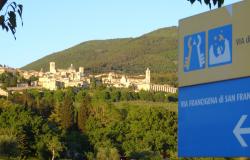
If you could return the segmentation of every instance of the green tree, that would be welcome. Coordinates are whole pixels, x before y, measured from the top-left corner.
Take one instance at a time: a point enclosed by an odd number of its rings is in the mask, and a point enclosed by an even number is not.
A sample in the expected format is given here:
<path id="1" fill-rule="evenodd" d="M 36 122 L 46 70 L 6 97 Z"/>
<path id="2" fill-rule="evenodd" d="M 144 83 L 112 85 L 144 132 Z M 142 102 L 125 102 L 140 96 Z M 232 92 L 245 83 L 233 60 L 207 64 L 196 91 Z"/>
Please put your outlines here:
<path id="1" fill-rule="evenodd" d="M 4 87 L 16 87 L 18 79 L 18 76 L 13 74 L 14 73 L 7 73 L 9 72 L 1 74 L 0 75 L 0 83 L 3 83 Z M 22 82 L 21 80 L 20 82 Z"/>
<path id="2" fill-rule="evenodd" d="M 96 159 L 99 160 L 107 160 L 108 159 L 108 155 L 106 154 L 108 154 L 105 148 L 99 148 L 97 154 Z"/>
<path id="3" fill-rule="evenodd" d="M 103 95 L 104 93 L 103 98 L 106 100 L 110 100 L 111 98 L 110 92 L 106 91 L 104 91 Z"/>
<path id="4" fill-rule="evenodd" d="M 63 145 L 61 142 L 59 137 L 57 136 L 49 136 L 45 139 L 46 145 L 47 146 L 49 151 L 51 152 L 52 156 L 52 158 L 50 159 L 54 160 L 55 158 L 61 156 L 58 154 L 62 151 L 63 151 L 64 146 Z"/>
<path id="5" fill-rule="evenodd" d="M 166 102 L 167 100 L 166 94 L 162 92 L 158 92 L 154 94 L 154 101 L 159 102 Z"/>
<path id="6" fill-rule="evenodd" d="M 54 108 L 49 118 L 49 120 L 57 124 L 61 124 L 61 119 L 62 115 L 61 111 L 62 113 L 62 104 L 58 102 L 58 104 L 57 102 L 54 106 Z"/>
<path id="7" fill-rule="evenodd" d="M 4 128 L 0 128 L 0 156 L 8 156 L 8 157 L 12 156 L 16 156 L 18 153 L 18 142 L 16 134 L 15 136 L 15 131 L 12 130 L 14 129 Z"/>
<path id="8" fill-rule="evenodd" d="M 23 101 L 22 105 L 24 105 L 24 106 L 29 108 L 33 108 L 34 104 L 34 99 L 33 95 L 28 92 L 29 91 L 24 91 L 22 97 L 23 97 Z"/>
<path id="9" fill-rule="evenodd" d="M 154 100 L 154 96 L 152 92 L 147 91 L 143 91 L 143 90 L 139 92 L 139 96 L 141 100 L 148 101 L 153 101 Z"/>
<path id="10" fill-rule="evenodd" d="M 54 91 L 53 97 L 54 101 L 54 103 L 59 103 L 63 101 L 64 96 L 64 92 L 61 90 L 58 90 Z"/>
<path id="11" fill-rule="evenodd" d="M 115 148 L 105 148 L 101 147 L 100 149 L 99 147 L 96 158 L 98 160 L 108 160 L 106 159 L 111 160 L 119 160 L 120 158 L 120 156 L 118 150 Z"/>
<path id="12" fill-rule="evenodd" d="M 117 90 L 111 92 L 111 97 L 113 102 L 119 102 L 121 99 L 121 91 Z"/>
<path id="13" fill-rule="evenodd" d="M 110 155 L 110 160 L 119 160 L 120 159 L 120 155 L 118 150 L 115 148 L 111 148 L 110 150 L 109 157 Z"/>
<path id="14" fill-rule="evenodd" d="M 124 91 L 121 93 L 121 99 L 124 100 L 128 101 L 135 100 L 137 97 L 134 92 L 130 91 L 126 91 L 128 90 Z"/>
<path id="15" fill-rule="evenodd" d="M 79 129 L 83 132 L 85 131 L 86 122 L 88 118 L 89 114 L 89 109 L 91 105 L 91 97 L 88 95 L 86 96 L 82 99 L 82 102 L 81 102 L 78 110 L 77 123 Z"/>
<path id="16" fill-rule="evenodd" d="M 89 144 L 88 137 L 84 134 L 83 134 L 76 129 L 74 130 L 70 130 L 72 131 L 68 132 L 63 136 L 65 141 L 64 142 L 67 149 L 67 157 L 69 158 L 76 159 L 80 159 L 78 160 L 85 159 L 83 158 L 85 154 L 91 151 L 93 151 L 92 148 L 93 147 Z"/>
<path id="17" fill-rule="evenodd" d="M 53 95 L 54 104 L 53 107 L 52 113 L 50 115 L 49 120 L 58 124 L 61 124 L 61 115 L 62 103 L 64 99 L 64 92 L 61 90 L 56 90 Z"/>
<path id="18" fill-rule="evenodd" d="M 211 9 L 212 5 L 216 6 L 216 4 L 219 8 L 223 5 L 224 1 L 225 0 L 203 0 L 206 5 L 210 5 L 209 6 Z M 200 1 L 198 2 L 202 3 L 202 0 L 187 0 L 191 2 L 191 4 L 192 4 L 197 1 Z"/>
<path id="19" fill-rule="evenodd" d="M 60 111 L 60 115 L 61 123 L 62 128 L 68 130 L 66 129 L 71 129 L 69 128 L 73 127 L 74 121 L 74 110 L 73 101 L 74 103 L 73 99 L 74 95 L 72 91 L 70 90 L 66 92 Z"/>
<path id="20" fill-rule="evenodd" d="M 41 137 L 46 133 L 47 133 L 47 130 L 43 130 L 44 126 L 48 126 L 48 125 L 44 119 L 40 116 L 36 115 L 27 107 L 23 107 L 23 106 L 5 103 L 0 102 L 0 106 L 5 106 L 1 109 L 0 116 L 0 124 L 1 128 L 13 130 L 15 134 L 18 151 L 18 155 L 22 158 L 26 158 L 30 156 L 35 156 L 38 151 L 38 145 L 37 145 L 40 141 Z"/>
<path id="21" fill-rule="evenodd" d="M 177 115 L 162 108 L 155 107 L 143 108 L 138 108 L 130 111 L 126 119 L 127 131 L 124 142 L 122 146 L 128 156 L 132 158 L 136 155 L 137 156 L 143 155 L 149 152 L 152 156 L 151 151 L 153 153 L 167 153 L 173 151 L 176 153 L 177 149 L 177 134 L 176 136 L 177 128 Z"/>
<path id="22" fill-rule="evenodd" d="M 33 101 L 34 105 L 33 103 L 33 108 L 36 110 L 37 114 L 45 118 L 48 118 L 52 111 L 54 106 L 53 105 L 53 98 L 52 94 L 46 91 L 43 95 L 40 93 L 36 95 L 33 95 L 34 99 Z"/>

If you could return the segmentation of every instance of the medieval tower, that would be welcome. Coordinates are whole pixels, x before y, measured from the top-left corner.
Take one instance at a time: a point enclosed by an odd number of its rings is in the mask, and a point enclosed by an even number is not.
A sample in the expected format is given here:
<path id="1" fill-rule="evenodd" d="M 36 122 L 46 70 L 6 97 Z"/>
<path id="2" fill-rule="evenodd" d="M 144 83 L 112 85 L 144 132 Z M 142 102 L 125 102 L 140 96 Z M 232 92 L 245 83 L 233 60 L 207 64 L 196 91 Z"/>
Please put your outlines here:
<path id="1" fill-rule="evenodd" d="M 50 73 L 56 73 L 55 62 L 50 62 Z"/>
<path id="2" fill-rule="evenodd" d="M 150 72 L 149 68 L 147 68 L 146 73 L 146 75 L 145 80 L 146 84 L 150 84 Z"/>

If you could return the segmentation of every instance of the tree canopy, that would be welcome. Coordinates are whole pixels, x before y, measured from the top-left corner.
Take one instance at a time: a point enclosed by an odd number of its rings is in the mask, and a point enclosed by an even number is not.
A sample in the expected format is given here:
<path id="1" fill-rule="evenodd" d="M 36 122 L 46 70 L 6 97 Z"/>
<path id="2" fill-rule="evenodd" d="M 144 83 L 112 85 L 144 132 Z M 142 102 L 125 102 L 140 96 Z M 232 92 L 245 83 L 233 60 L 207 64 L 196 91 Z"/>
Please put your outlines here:
<path id="1" fill-rule="evenodd" d="M 201 3 L 202 5 L 202 1 L 204 1 L 204 2 L 207 6 L 208 4 L 211 10 L 212 5 L 216 6 L 217 5 L 219 9 L 222 5 L 223 5 L 224 1 L 225 0 L 187 0 L 190 1 L 191 5 L 192 4 L 197 1 Z"/>
<path id="2" fill-rule="evenodd" d="M 22 22 L 22 26 L 23 25 L 22 16 L 23 10 L 23 6 L 21 4 L 17 4 L 16 2 L 9 0 L 0 0 L 0 25 L 2 28 L 4 30 L 8 32 L 11 31 L 11 32 L 16 40 L 15 32 L 16 34 L 17 20 L 17 15 L 19 16 Z"/>

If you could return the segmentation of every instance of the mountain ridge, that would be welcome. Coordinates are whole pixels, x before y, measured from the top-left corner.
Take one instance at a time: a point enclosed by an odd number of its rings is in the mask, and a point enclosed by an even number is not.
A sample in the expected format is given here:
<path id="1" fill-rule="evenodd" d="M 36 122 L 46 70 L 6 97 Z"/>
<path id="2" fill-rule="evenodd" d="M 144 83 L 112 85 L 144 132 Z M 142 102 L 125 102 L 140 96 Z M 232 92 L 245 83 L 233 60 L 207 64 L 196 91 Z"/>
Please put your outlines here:
<path id="1" fill-rule="evenodd" d="M 42 67 L 44 71 L 48 71 L 49 67 L 49 62 L 52 61 L 56 62 L 56 68 L 68 68 L 72 63 L 77 68 L 81 66 L 85 67 L 86 70 L 93 73 L 97 73 L 114 71 L 119 72 L 133 74 L 139 74 L 143 73 L 148 66 L 151 69 L 152 73 L 163 74 L 175 74 L 177 70 L 178 30 L 178 27 L 172 26 L 174 27 L 169 27 L 158 29 L 154 31 L 135 38 L 122 38 L 103 40 L 94 40 L 83 42 L 67 49 L 48 55 L 29 64 L 21 68 L 27 70 L 35 70 L 39 71 Z"/>

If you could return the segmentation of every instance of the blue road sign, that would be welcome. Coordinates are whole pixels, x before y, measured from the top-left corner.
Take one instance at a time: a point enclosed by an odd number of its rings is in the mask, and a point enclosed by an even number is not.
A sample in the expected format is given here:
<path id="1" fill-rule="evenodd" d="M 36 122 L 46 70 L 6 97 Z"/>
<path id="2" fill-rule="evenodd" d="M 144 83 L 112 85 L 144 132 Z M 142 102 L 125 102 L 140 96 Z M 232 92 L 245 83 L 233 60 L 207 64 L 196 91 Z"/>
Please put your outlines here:
<path id="1" fill-rule="evenodd" d="M 218 157 L 227 157 L 250 156 L 250 83 L 250 77 L 244 78 L 192 86 L 182 87 L 179 88 L 179 113 L 178 147 L 178 153 L 180 157 L 207 157 L 211 156 Z"/>
<path id="2" fill-rule="evenodd" d="M 178 157 L 250 157 L 250 62 L 250 23 L 246 20 L 250 10 L 250 1 L 243 1 L 219 9 L 180 20 L 179 25 L 179 56 L 178 67 L 179 87 L 178 122 Z"/>

